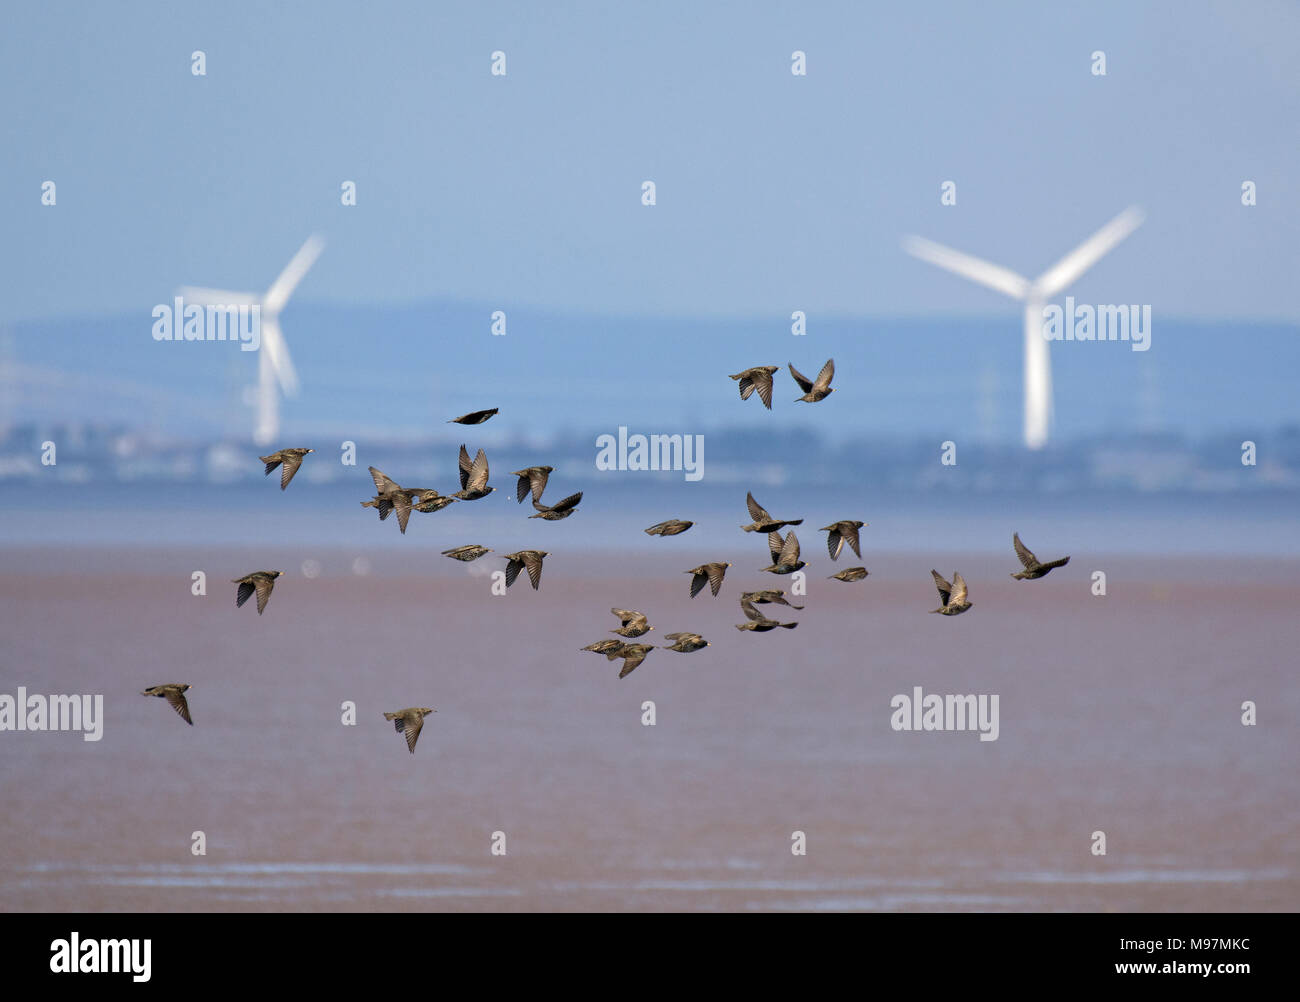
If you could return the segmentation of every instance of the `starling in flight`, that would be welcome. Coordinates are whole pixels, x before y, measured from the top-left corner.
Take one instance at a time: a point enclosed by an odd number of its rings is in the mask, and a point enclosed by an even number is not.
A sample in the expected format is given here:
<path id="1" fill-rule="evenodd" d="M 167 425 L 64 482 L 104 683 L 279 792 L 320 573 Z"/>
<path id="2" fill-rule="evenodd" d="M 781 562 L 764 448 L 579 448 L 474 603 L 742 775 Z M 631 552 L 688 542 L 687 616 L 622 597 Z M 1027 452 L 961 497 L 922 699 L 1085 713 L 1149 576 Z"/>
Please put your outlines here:
<path id="1" fill-rule="evenodd" d="M 425 717 L 429 713 L 436 712 L 435 708 L 418 708 L 413 707 L 394 712 L 384 712 L 385 719 L 394 722 L 396 732 L 404 733 L 409 751 L 413 754 Z"/>
<path id="2" fill-rule="evenodd" d="M 694 598 L 708 583 L 714 596 L 718 595 L 727 569 L 732 564 L 724 562 L 705 563 L 684 573 L 693 574 L 690 590 L 691 597 Z"/>
<path id="3" fill-rule="evenodd" d="M 769 533 L 777 529 L 787 526 L 796 526 L 802 524 L 803 519 L 789 520 L 777 520 L 766 511 L 754 498 L 751 491 L 747 495 L 747 507 L 753 523 L 740 527 L 747 532 L 764 532 Z"/>
<path id="4" fill-rule="evenodd" d="M 855 582 L 865 579 L 869 573 L 865 567 L 851 567 L 828 577 L 845 582 Z"/>
<path id="5" fill-rule="evenodd" d="M 606 654 L 607 659 L 612 660 L 620 657 L 625 661 L 618 677 L 623 678 L 629 674 L 644 661 L 649 652 L 655 649 L 653 645 L 643 644 L 626 644 L 618 651 L 612 650 Z"/>
<path id="6" fill-rule="evenodd" d="M 249 574 L 239 579 L 233 579 L 232 583 L 238 584 L 236 604 L 237 608 L 241 606 L 256 592 L 258 615 L 262 614 L 268 602 L 274 585 L 275 579 L 282 575 L 283 571 L 257 571 Z"/>
<path id="7" fill-rule="evenodd" d="M 768 536 L 768 543 L 772 564 L 760 570 L 783 575 L 792 573 L 807 565 L 800 558 L 800 545 L 792 528 L 783 541 L 780 533 L 776 531 L 770 532 Z"/>
<path id="8" fill-rule="evenodd" d="M 306 454 L 314 452 L 311 448 L 287 448 L 259 458 L 265 465 L 265 474 L 269 475 L 278 465 L 282 466 L 281 479 L 281 487 L 283 491 L 297 472 Z"/>
<path id="9" fill-rule="evenodd" d="M 846 541 L 856 556 L 861 557 L 859 545 L 859 529 L 868 524 L 862 521 L 846 520 L 833 523 L 819 530 L 828 532 L 827 544 L 829 553 L 832 560 L 837 560 L 843 546 Z"/>
<path id="10" fill-rule="evenodd" d="M 930 611 L 947 616 L 958 615 L 966 611 L 972 607 L 973 603 L 969 602 L 967 597 L 968 591 L 967 584 L 959 573 L 954 572 L 953 582 L 951 586 L 937 571 L 932 569 L 932 576 L 940 595 L 943 604 L 940 608 Z"/>
<path id="11" fill-rule="evenodd" d="M 699 634 L 679 632 L 665 635 L 665 639 L 675 641 L 670 645 L 662 645 L 667 649 L 682 653 L 690 653 L 710 646 L 710 642 L 704 640 Z"/>
<path id="12" fill-rule="evenodd" d="M 1068 556 L 1046 563 L 1039 562 L 1035 555 L 1022 544 L 1017 532 L 1013 536 L 1013 544 L 1017 555 L 1024 567 L 1023 571 L 1011 574 L 1014 579 L 1035 579 L 1043 577 L 1053 569 L 1068 564 L 1070 557 Z"/>
<path id="13" fill-rule="evenodd" d="M 465 425 L 474 425 L 482 423 L 498 413 L 498 408 L 477 411 L 466 414 L 454 419 L 450 419 L 447 423 L 457 423 Z"/>
<path id="14" fill-rule="evenodd" d="M 636 638 L 654 629 L 648 623 L 648 619 L 644 614 L 631 610 L 612 608 L 611 612 L 620 619 L 621 625 L 620 629 L 609 631 L 627 638 Z"/>
<path id="15" fill-rule="evenodd" d="M 810 381 L 790 364 L 789 369 L 793 377 L 805 394 L 795 401 L 816 402 L 821 401 L 835 390 L 829 387 L 835 371 L 833 359 L 828 359 L 815 381 Z"/>
<path id="16" fill-rule="evenodd" d="M 647 535 L 671 536 L 683 533 L 693 526 L 694 522 L 675 519 L 671 519 L 652 526 L 644 530 Z"/>
<path id="17" fill-rule="evenodd" d="M 537 501 L 532 502 L 537 513 L 527 517 L 532 518 L 539 518 L 550 521 L 561 520 L 573 514 L 583 497 L 583 492 L 578 492 L 558 502 L 553 506 L 547 506 Z"/>
<path id="18" fill-rule="evenodd" d="M 548 555 L 546 551 L 524 550 L 504 556 L 508 563 L 506 571 L 506 584 L 507 588 L 512 585 L 522 569 L 527 569 L 533 589 L 537 590 L 539 586 L 543 563 L 543 558 Z"/>
<path id="19" fill-rule="evenodd" d="M 482 448 L 478 450 L 476 458 L 471 464 L 465 445 L 461 444 L 459 456 L 459 471 L 462 490 L 452 496 L 462 500 L 476 500 L 485 497 L 497 488 L 488 486 L 489 471 L 488 460 Z"/>
<path id="20" fill-rule="evenodd" d="M 543 493 L 547 484 L 549 473 L 554 471 L 552 466 L 534 466 L 517 471 L 513 471 L 510 475 L 518 477 L 517 492 L 517 501 L 521 504 L 531 491 L 534 502 L 540 502 Z"/>
<path id="21" fill-rule="evenodd" d="M 751 603 L 742 599 L 740 605 L 747 619 L 745 623 L 735 625 L 741 631 L 767 632 L 776 628 L 795 629 L 798 623 L 782 623 L 768 618 Z"/>
<path id="22" fill-rule="evenodd" d="M 741 400 L 747 400 L 757 390 L 760 398 L 765 407 L 770 410 L 773 386 L 773 375 L 777 370 L 779 366 L 761 366 L 747 369 L 737 374 L 733 374 L 729 377 L 739 381 L 739 389 Z"/>
<path id="23" fill-rule="evenodd" d="M 746 592 L 741 595 L 742 601 L 748 601 L 755 605 L 773 603 L 783 605 L 801 611 L 805 606 L 794 605 L 785 599 L 783 590 L 760 590 L 762 591 Z"/>
<path id="24" fill-rule="evenodd" d="M 443 552 L 441 554 L 463 562 L 471 562 L 492 551 L 488 548 L 476 544 L 460 546 Z"/>
<path id="25" fill-rule="evenodd" d="M 193 724 L 184 693 L 192 686 L 189 684 L 172 684 L 153 685 L 142 692 L 143 695 L 165 698 L 175 711 L 189 724 Z"/>

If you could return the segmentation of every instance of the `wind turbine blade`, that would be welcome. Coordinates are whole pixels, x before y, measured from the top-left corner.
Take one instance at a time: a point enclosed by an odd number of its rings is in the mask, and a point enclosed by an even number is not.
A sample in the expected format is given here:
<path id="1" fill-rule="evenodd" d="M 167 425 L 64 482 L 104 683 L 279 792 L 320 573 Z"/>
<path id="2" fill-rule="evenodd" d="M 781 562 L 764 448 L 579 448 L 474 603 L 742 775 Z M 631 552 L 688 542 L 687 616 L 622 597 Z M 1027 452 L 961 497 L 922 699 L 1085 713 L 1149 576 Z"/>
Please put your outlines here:
<path id="1" fill-rule="evenodd" d="M 267 292 L 263 300 L 264 308 L 269 313 L 276 314 L 281 310 L 298 284 L 312 266 L 323 249 L 324 244 L 322 239 L 316 235 L 312 235 L 305 242 Z"/>
<path id="2" fill-rule="evenodd" d="M 186 286 L 178 289 L 178 294 L 189 303 L 197 305 L 212 305 L 249 306 L 257 304 L 261 301 L 255 293 L 231 291 L 207 288 Z"/>
<path id="3" fill-rule="evenodd" d="M 1017 299 L 1024 299 L 1030 287 L 1029 281 L 1013 271 L 922 238 L 910 236 L 903 239 L 903 248 L 914 256 Z"/>
<path id="4" fill-rule="evenodd" d="M 1036 296 L 1049 299 L 1071 284 L 1107 253 L 1137 228 L 1144 221 L 1144 212 L 1138 207 L 1133 205 L 1119 214 L 1078 247 L 1041 275 L 1034 283 Z"/>
<path id="5" fill-rule="evenodd" d="M 261 326 L 261 340 L 260 351 L 266 355 L 267 361 L 276 377 L 284 393 L 291 396 L 297 394 L 299 387 L 298 379 L 277 319 L 273 316 L 269 320 L 263 315 Z"/>

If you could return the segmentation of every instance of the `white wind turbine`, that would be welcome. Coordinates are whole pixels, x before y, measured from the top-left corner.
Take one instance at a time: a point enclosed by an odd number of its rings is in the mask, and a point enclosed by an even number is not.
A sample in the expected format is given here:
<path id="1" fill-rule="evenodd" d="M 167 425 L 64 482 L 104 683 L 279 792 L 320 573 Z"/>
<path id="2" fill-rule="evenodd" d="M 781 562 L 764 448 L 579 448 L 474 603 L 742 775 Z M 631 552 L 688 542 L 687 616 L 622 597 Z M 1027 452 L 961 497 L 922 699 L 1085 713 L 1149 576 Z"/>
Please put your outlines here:
<path id="1" fill-rule="evenodd" d="M 1134 205 L 1122 212 L 1036 279 L 1031 281 L 1010 270 L 918 237 L 905 237 L 903 248 L 915 256 L 1024 302 L 1024 441 L 1029 449 L 1039 449 L 1047 442 L 1052 412 L 1052 392 L 1049 345 L 1043 334 L 1043 305 L 1071 284 L 1140 225 L 1145 217 L 1142 210 Z"/>
<path id="2" fill-rule="evenodd" d="M 277 441 L 279 434 L 279 414 L 275 383 L 287 397 L 296 395 L 299 387 L 297 376 L 279 324 L 279 314 L 298 284 L 312 266 L 323 249 L 324 242 L 318 235 L 311 235 L 264 295 L 194 287 L 181 288 L 180 292 L 187 303 L 217 306 L 260 306 L 260 345 L 258 367 L 259 376 L 256 394 L 257 417 L 253 437 L 255 443 L 260 446 L 270 445 Z"/>

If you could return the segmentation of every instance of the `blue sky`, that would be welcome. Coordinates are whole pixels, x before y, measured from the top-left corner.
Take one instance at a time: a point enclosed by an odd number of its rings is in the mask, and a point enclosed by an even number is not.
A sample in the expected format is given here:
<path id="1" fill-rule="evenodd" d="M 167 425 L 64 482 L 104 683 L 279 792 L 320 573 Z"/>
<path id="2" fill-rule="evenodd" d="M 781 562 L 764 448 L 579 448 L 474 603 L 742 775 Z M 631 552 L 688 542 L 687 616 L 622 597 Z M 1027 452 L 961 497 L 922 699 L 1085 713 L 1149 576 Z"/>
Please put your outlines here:
<path id="1" fill-rule="evenodd" d="M 1162 316 L 1294 319 L 1300 209 L 1293 192 L 1298 163 L 1300 12 L 1294 4 L 1025 4 L 436 4 L 8 4 L 0 52 L 4 248 L 0 268 L 0 323 L 73 315 L 146 314 L 185 283 L 264 290 L 309 232 L 321 231 L 329 246 L 297 293 L 303 301 L 396 304 L 432 298 L 518 304 L 575 313 L 726 315 L 1016 313 L 1012 302 L 905 256 L 898 240 L 913 231 L 1035 276 L 1126 205 L 1143 205 L 1148 222 L 1070 290 L 1080 301 L 1149 303 Z M 358 206 L 339 205 L 341 181 L 358 183 Z M 939 184 L 957 182 L 958 205 L 939 206 Z M 807 52 L 808 77 L 790 75 L 792 50 Z M 1242 180 L 1257 182 L 1258 206 L 1240 206 Z M 509 75 L 490 76 L 490 53 L 505 50 Z M 57 182 L 58 206 L 40 206 L 40 183 Z M 640 205 L 642 180 L 657 182 L 658 206 Z M 190 52 L 206 52 L 207 77 L 190 75 Z M 1090 74 L 1090 53 L 1105 50 L 1107 76 Z"/>

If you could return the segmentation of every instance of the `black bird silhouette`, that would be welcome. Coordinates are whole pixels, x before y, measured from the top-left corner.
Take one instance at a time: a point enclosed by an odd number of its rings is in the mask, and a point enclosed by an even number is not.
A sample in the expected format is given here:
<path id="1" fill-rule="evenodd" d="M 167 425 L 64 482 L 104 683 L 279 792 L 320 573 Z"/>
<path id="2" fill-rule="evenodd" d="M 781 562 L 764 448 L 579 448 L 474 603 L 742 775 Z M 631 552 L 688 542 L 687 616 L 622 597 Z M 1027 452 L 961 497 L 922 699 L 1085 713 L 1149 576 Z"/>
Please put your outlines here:
<path id="1" fill-rule="evenodd" d="M 447 423 L 455 423 L 467 425 L 481 424 L 499 412 L 498 408 L 477 411 L 466 414 L 454 419 L 450 419 Z"/>

